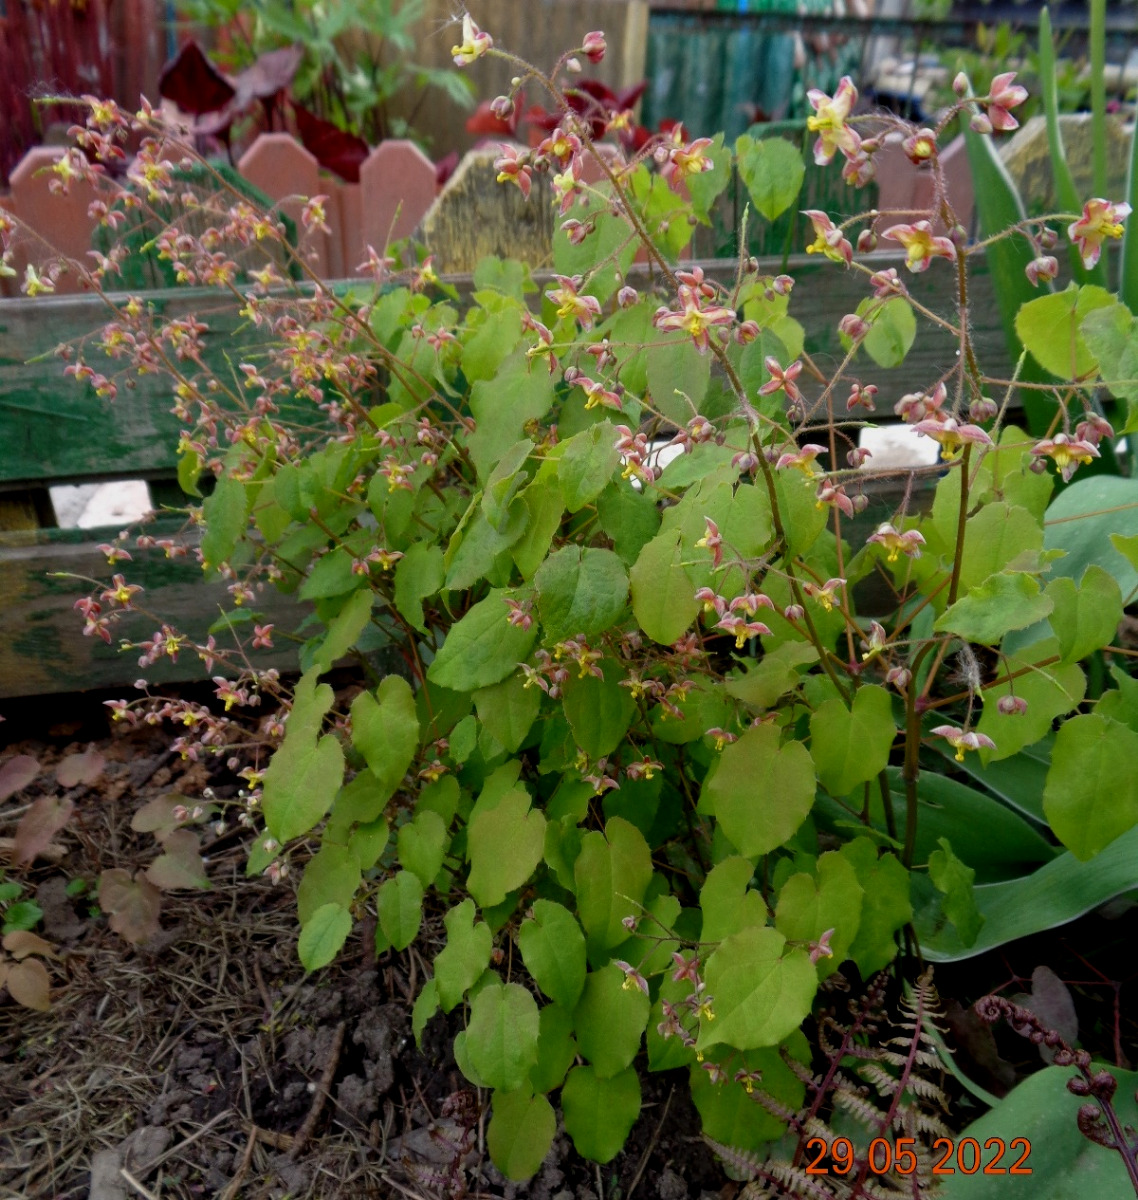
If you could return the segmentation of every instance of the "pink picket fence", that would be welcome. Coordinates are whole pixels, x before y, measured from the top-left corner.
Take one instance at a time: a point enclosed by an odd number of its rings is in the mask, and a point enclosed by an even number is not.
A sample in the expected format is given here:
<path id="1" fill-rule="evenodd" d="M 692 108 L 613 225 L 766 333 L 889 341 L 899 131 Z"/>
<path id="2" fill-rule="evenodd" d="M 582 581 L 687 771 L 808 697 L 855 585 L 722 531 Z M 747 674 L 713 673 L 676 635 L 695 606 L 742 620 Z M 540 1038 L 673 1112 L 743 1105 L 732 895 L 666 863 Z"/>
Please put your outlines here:
<path id="1" fill-rule="evenodd" d="M 321 170 L 314 156 L 289 134 L 269 133 L 260 135 L 236 164 L 243 178 L 266 194 L 286 215 L 298 220 L 303 202 L 295 197 L 325 196 L 328 232 L 298 230 L 301 250 L 320 277 L 331 279 L 352 277 L 371 245 L 380 251 L 389 242 L 412 234 L 437 194 L 436 167 L 412 141 L 389 139 L 375 148 L 361 166 L 359 184 L 347 184 Z M 40 262 L 53 253 L 85 261 L 96 223 L 87 213 L 95 192 L 87 185 L 73 184 L 67 196 L 51 194 L 52 167 L 64 151 L 55 147 L 38 147 L 28 152 L 11 174 L 9 194 L 0 195 L 0 207 L 19 219 L 25 230 L 15 241 L 17 277 L 0 279 L 0 295 L 17 296 L 25 265 Z M 59 292 L 79 290 L 77 280 L 64 277 L 56 285 Z"/>

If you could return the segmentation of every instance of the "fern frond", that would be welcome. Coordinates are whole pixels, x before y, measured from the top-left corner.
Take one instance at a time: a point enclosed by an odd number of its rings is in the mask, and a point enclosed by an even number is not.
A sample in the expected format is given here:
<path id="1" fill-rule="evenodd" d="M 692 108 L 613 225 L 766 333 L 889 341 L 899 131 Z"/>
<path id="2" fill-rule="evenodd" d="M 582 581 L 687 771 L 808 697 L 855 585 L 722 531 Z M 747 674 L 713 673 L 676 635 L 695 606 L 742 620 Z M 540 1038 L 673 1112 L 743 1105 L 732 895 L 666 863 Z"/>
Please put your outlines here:
<path id="1" fill-rule="evenodd" d="M 805 1170 L 784 1162 L 772 1161 L 766 1167 L 767 1173 L 784 1188 L 789 1196 L 809 1197 L 813 1200 L 836 1200 L 835 1194 L 819 1177 L 808 1175 Z"/>
<path id="2" fill-rule="evenodd" d="M 713 1151 L 717 1155 L 739 1174 L 750 1180 L 756 1179 L 762 1172 L 763 1160 L 754 1152 L 732 1147 L 716 1141 L 704 1135 L 703 1140 Z"/>
<path id="3" fill-rule="evenodd" d="M 863 1095 L 848 1089 L 840 1089 L 835 1091 L 833 1098 L 835 1105 L 848 1112 L 869 1129 L 880 1130 L 888 1124 L 887 1114 L 875 1105 Z"/>

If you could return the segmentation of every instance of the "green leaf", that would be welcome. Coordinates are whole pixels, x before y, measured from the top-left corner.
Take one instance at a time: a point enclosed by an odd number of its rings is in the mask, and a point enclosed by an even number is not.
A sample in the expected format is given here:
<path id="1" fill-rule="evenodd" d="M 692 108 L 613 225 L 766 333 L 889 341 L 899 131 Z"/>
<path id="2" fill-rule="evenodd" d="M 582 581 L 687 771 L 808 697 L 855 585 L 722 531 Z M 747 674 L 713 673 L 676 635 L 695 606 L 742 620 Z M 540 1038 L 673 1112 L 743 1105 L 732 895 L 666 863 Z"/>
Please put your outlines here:
<path id="1" fill-rule="evenodd" d="M 966 521 L 965 546 L 961 562 L 960 584 L 962 593 L 983 583 L 993 574 L 1006 568 L 1021 555 L 1028 557 L 1043 546 L 1043 532 L 1037 519 L 1026 509 L 1001 503 L 990 503 Z"/>
<path id="2" fill-rule="evenodd" d="M 327 632 L 312 660 L 312 667 L 318 674 L 330 670 L 334 663 L 344 656 L 356 642 L 367 625 L 371 614 L 373 596 L 369 588 L 361 588 L 350 596 L 339 612 L 328 624 Z"/>
<path id="3" fill-rule="evenodd" d="M 970 946 L 974 944 L 985 919 L 977 909 L 973 886 L 975 871 L 964 864 L 953 852 L 950 842 L 944 838 L 939 838 L 940 848 L 930 854 L 928 862 L 929 877 L 936 888 L 944 897 L 943 906 L 944 915 L 955 927 L 963 945 Z"/>
<path id="4" fill-rule="evenodd" d="M 590 973 L 585 980 L 583 991 L 574 1010 L 573 1019 L 578 1049 L 592 1065 L 599 1079 L 608 1079 L 629 1067 L 639 1050 L 650 1009 L 649 998 L 637 987 L 625 987 L 625 976 L 618 966 L 612 964 Z"/>
<path id="5" fill-rule="evenodd" d="M 727 693 L 759 709 L 769 709 L 780 698 L 798 687 L 804 677 L 796 668 L 817 662 L 818 653 L 815 647 L 804 641 L 788 641 L 768 650 L 758 662 L 747 661 L 739 665 L 745 670 L 742 675 L 731 674 L 724 683 Z"/>
<path id="6" fill-rule="evenodd" d="M 422 1049 L 422 1034 L 431 1018 L 439 1011 L 439 1005 L 436 982 L 433 978 L 426 981 L 413 1006 L 411 1025 L 417 1048 Z"/>
<path id="7" fill-rule="evenodd" d="M 351 706 L 352 742 L 363 756 L 370 770 L 382 784 L 393 791 L 400 786 L 418 751 L 420 732 L 414 696 L 408 683 L 401 676 L 388 675 L 381 682 L 374 696 L 368 690 L 358 694 Z"/>
<path id="8" fill-rule="evenodd" d="M 203 570 L 210 572 L 228 561 L 245 529 L 251 493 L 242 482 L 224 473 L 218 480 L 212 493 L 203 501 L 202 510 L 205 527 L 200 546 Z"/>
<path id="9" fill-rule="evenodd" d="M 484 599 L 472 607 L 450 630 L 442 647 L 428 669 L 428 678 L 441 686 L 460 691 L 469 691 L 497 683 L 512 673 L 528 656 L 537 635 L 536 627 L 526 630 L 507 622 L 508 609 L 503 600 L 514 595 L 508 591 L 495 589 Z"/>
<path id="10" fill-rule="evenodd" d="M 526 738 L 540 709 L 542 692 L 535 687 L 527 687 L 525 679 L 519 674 L 514 674 L 497 684 L 477 690 L 473 697 L 479 720 L 508 753 L 514 753 Z M 455 740 L 452 734 L 451 753 L 455 753 Z"/>
<path id="11" fill-rule="evenodd" d="M 1115 298 L 1103 288 L 1092 285 L 1078 286 L 1072 282 L 1064 292 L 1041 296 L 1024 304 L 1020 309 L 1015 324 L 1019 338 L 1039 364 L 1052 374 L 1064 380 L 1080 380 L 1094 372 L 1098 365 L 1085 340 L 1081 328 L 1083 320 L 1090 311 L 1115 305 Z"/>
<path id="12" fill-rule="evenodd" d="M 405 949 L 417 936 L 422 918 L 423 887 L 418 878 L 411 871 L 403 870 L 382 885 L 377 894 L 377 911 L 380 930 L 390 947 L 398 951 Z"/>
<path id="13" fill-rule="evenodd" d="M 749 860 L 739 856 L 729 856 L 716 865 L 707 875 L 700 893 L 700 906 L 703 916 L 701 941 L 711 943 L 719 942 L 745 928 L 765 925 L 767 921 L 767 908 L 761 892 L 748 886 L 754 874 L 754 866 Z"/>
<path id="14" fill-rule="evenodd" d="M 517 935 L 517 942 L 526 968 L 544 994 L 567 1010 L 572 1010 L 578 1001 L 585 980 L 586 966 L 585 940 L 577 921 L 565 907 L 550 900 L 536 900 L 532 906 L 532 916 L 523 921 Z"/>
<path id="15" fill-rule="evenodd" d="M 504 533 L 510 514 L 510 507 L 519 490 L 529 481 L 524 469 L 525 463 L 534 449 L 534 443 L 526 437 L 514 445 L 495 466 L 487 479 L 482 502 L 482 509 L 492 527 L 500 533 Z"/>
<path id="16" fill-rule="evenodd" d="M 658 535 L 645 545 L 630 573 L 633 612 L 643 632 L 654 641 L 670 646 L 684 634 L 699 611 L 700 605 L 694 598 L 695 589 L 683 565 L 683 557 L 679 529 Z"/>
<path id="17" fill-rule="evenodd" d="M 1077 588 L 1073 579 L 1063 577 L 1053 580 L 1045 590 L 1054 607 L 1050 619 L 1051 626 L 1058 638 L 1063 663 L 1077 662 L 1113 642 L 1123 615 L 1122 596 L 1116 581 L 1106 570 L 1096 564 L 1090 564 Z"/>
<path id="18" fill-rule="evenodd" d="M 561 1102 L 566 1130 L 579 1154 L 592 1161 L 604 1164 L 612 1160 L 622 1148 L 640 1112 L 641 1096 L 639 1079 L 634 1069 L 630 1068 L 609 1079 L 600 1079 L 592 1066 L 579 1066 L 570 1071 L 562 1091 Z"/>
<path id="19" fill-rule="evenodd" d="M 870 328 L 862 343 L 866 352 L 875 364 L 885 370 L 899 366 L 905 359 L 915 340 L 917 329 L 916 320 L 912 306 L 904 297 L 896 296 L 882 303 L 871 298 L 858 305 L 858 314 L 864 316 L 871 312 L 869 319 Z"/>
<path id="20" fill-rule="evenodd" d="M 488 967 L 493 947 L 493 937 L 489 927 L 484 921 L 474 922 L 475 902 L 468 899 L 448 910 L 443 919 L 447 933 L 446 947 L 435 957 L 433 967 L 437 990 L 437 1001 L 443 1012 L 449 1012 L 459 1003 Z"/>
<path id="21" fill-rule="evenodd" d="M 573 1034 L 572 1014 L 558 1004 L 549 1004 L 541 1007 L 539 1025 L 538 1060 L 530 1073 L 529 1080 L 535 1092 L 546 1093 L 561 1086 L 576 1057 L 577 1049 Z"/>
<path id="22" fill-rule="evenodd" d="M 629 585 L 627 571 L 613 551 L 570 545 L 550 555 L 538 570 L 534 578 L 537 589 L 537 604 L 546 643 L 552 644 L 580 635 L 590 639 L 612 627 L 624 613 L 627 604 Z"/>
<path id="23" fill-rule="evenodd" d="M 397 610 L 420 633 L 426 633 L 422 601 L 438 592 L 444 584 L 445 572 L 443 553 L 439 547 L 425 542 L 418 541 L 411 544 L 400 561 L 396 565 L 394 575 L 394 599 Z"/>
<path id="24" fill-rule="evenodd" d="M 352 921 L 351 913 L 339 903 L 327 903 L 316 910 L 302 929 L 298 944 L 298 955 L 307 972 L 317 970 L 331 962 L 340 951 L 351 931 Z"/>
<path id="25" fill-rule="evenodd" d="M 511 554 L 523 578 L 530 579 L 544 560 L 563 516 L 564 504 L 562 492 L 555 473 L 556 464 L 550 460 L 545 466 L 555 468 L 546 476 L 544 466 L 530 485 L 520 495 L 519 500 L 525 505 L 527 516 L 525 531 L 511 548 Z"/>
<path id="26" fill-rule="evenodd" d="M 298 918 L 302 927 L 306 925 L 317 909 L 333 902 L 348 909 L 361 881 L 361 869 L 357 858 L 345 847 L 325 840 L 319 850 L 306 864 L 297 893 Z"/>
<path id="27" fill-rule="evenodd" d="M 1046 1067 L 1030 1075 L 992 1109 L 955 1136 L 956 1147 L 969 1137 L 984 1149 L 983 1164 L 995 1167 L 996 1143 L 1008 1147 L 999 1164 L 1000 1169 L 1010 1168 L 1028 1148 L 1030 1152 L 1020 1168 L 1031 1172 L 1025 1175 L 986 1173 L 966 1174 L 959 1170 L 941 1177 L 939 1195 L 945 1200 L 1062 1200 L 1078 1195 L 1093 1195 L 1098 1200 L 1129 1200 L 1135 1192 L 1119 1154 L 1091 1141 L 1082 1134 L 1073 1114 L 1078 1107 L 1065 1086 L 1074 1074 L 1070 1068 Z M 1123 1125 L 1138 1126 L 1138 1106 L 1133 1098 L 1138 1087 L 1138 1074 L 1098 1062 L 1090 1070 L 1108 1069 L 1119 1083 L 1113 1102 Z M 965 1165 L 972 1165 L 965 1150 Z"/>
<path id="28" fill-rule="evenodd" d="M 897 857 L 889 851 L 880 856 L 869 838 L 859 837 L 843 846 L 839 852 L 854 866 L 864 893 L 858 933 L 847 954 L 857 965 L 864 979 L 892 961 L 896 951 L 894 934 L 912 919 L 909 875 Z"/>
<path id="29" fill-rule="evenodd" d="M 522 1087 L 532 1066 L 536 1063 L 539 1028 L 538 1007 L 531 994 L 518 984 L 494 982 L 480 990 L 471 1002 L 467 1036 L 467 1051 L 471 1064 L 487 1086 L 512 1092 Z"/>
<path id="30" fill-rule="evenodd" d="M 634 489 L 623 481 L 616 481 L 604 489 L 597 500 L 597 510 L 600 527 L 613 542 L 615 552 L 627 566 L 633 565 L 643 548 L 658 532 L 660 524 L 660 513 L 652 497 Z"/>
<path id="31" fill-rule="evenodd" d="M 353 571 L 354 558 L 345 548 L 337 547 L 317 559 L 311 572 L 300 587 L 298 594 L 301 599 L 314 600 L 339 596 L 361 587 L 360 579 Z"/>
<path id="32" fill-rule="evenodd" d="M 542 857 L 546 822 L 542 813 L 532 809 L 529 794 L 521 787 L 509 792 L 492 808 L 474 815 L 469 826 L 468 843 L 471 868 L 467 883 L 468 890 L 483 909 L 502 903 L 508 893 L 528 882 Z"/>
<path id="33" fill-rule="evenodd" d="M 510 1092 L 495 1091 L 492 1100 L 492 1114 L 486 1135 L 491 1158 L 495 1165 L 509 1180 L 523 1181 L 534 1175 L 541 1166 L 552 1144 L 556 1129 L 556 1117 L 548 1100 L 542 1095 L 533 1095 L 529 1087 Z"/>
<path id="34" fill-rule="evenodd" d="M 648 358 L 647 371 L 647 383 L 653 407 L 666 418 L 679 426 L 686 426 L 699 411 L 710 384 L 712 355 L 700 353 L 690 335 L 681 333 L 658 338 L 661 344 L 653 348 Z"/>
<path id="35" fill-rule="evenodd" d="M 281 745 L 271 759 L 265 775 L 262 804 L 267 828 L 278 842 L 285 843 L 308 832 L 327 813 L 340 786 L 344 767 L 343 753 L 338 739 L 332 734 L 318 736 L 324 716 L 331 707 L 335 695 L 328 685 L 317 685 L 315 670 L 301 676 L 295 689 L 293 707 L 285 727 L 285 735 Z"/>
<path id="36" fill-rule="evenodd" d="M 813 803 L 815 790 L 815 771 L 810 755 L 801 742 L 791 741 L 780 747 L 781 730 L 769 723 L 750 726 L 738 741 L 724 748 L 714 774 L 704 786 L 704 794 L 711 804 L 720 827 L 727 838 L 745 857 L 768 853 L 786 843 L 804 821 Z"/>
<path id="37" fill-rule="evenodd" d="M 968 641 L 993 646 L 999 643 L 1007 632 L 1025 628 L 1051 614 L 1054 602 L 1050 595 L 1041 595 L 1038 582 L 1032 576 L 1018 572 L 999 572 L 990 576 L 984 583 L 972 588 L 939 618 L 934 627 L 937 632 L 953 632 Z"/>
<path id="38" fill-rule="evenodd" d="M 478 429 L 467 437 L 467 448 L 482 480 L 486 480 L 506 452 L 522 438 L 525 424 L 545 416 L 554 401 L 554 384 L 545 369 L 532 369 L 524 349 L 519 349 L 503 362 L 493 378 L 475 382 L 471 390 L 470 407 Z"/>
<path id="39" fill-rule="evenodd" d="M 839 697 L 822 704 L 811 716 L 811 755 L 821 784 L 835 797 L 847 795 L 859 784 L 873 779 L 887 764 L 895 733 L 891 698 L 883 688 L 871 685 L 857 688 L 851 711 Z"/>
<path id="40" fill-rule="evenodd" d="M 650 850 L 642 834 L 634 825 L 620 817 L 611 817 L 607 823 L 604 834 L 592 830 L 582 838 L 580 851 L 573 866 L 579 916 L 589 941 L 604 950 L 627 940 L 627 932 L 622 923 L 624 917 L 636 914 L 652 874 Z"/>
<path id="41" fill-rule="evenodd" d="M 764 1144 L 777 1141 L 786 1130 L 786 1124 L 768 1111 L 741 1085 L 732 1081 L 715 1083 L 701 1064 L 693 1063 L 689 1069 L 689 1083 L 692 1099 L 700 1115 L 703 1136 L 740 1151 L 758 1152 L 764 1149 Z M 772 1047 L 735 1056 L 731 1063 L 732 1069 L 742 1069 L 757 1075 L 761 1080 L 758 1086 L 790 1112 L 798 1112 L 805 1098 L 805 1086 L 783 1059 L 778 1048 Z M 809 1050 L 801 1034 L 795 1033 L 787 1047 L 799 1061 L 809 1063 Z"/>
<path id="42" fill-rule="evenodd" d="M 713 997 L 714 1021 L 702 1021 L 696 1047 L 703 1052 L 720 1043 L 742 1050 L 774 1046 L 790 1035 L 809 1014 L 818 983 L 817 972 L 804 949 L 787 949 L 784 936 L 772 928 L 748 928 L 726 939 L 709 958 L 703 971 L 708 994 Z"/>
<path id="43" fill-rule="evenodd" d="M 1095 563 L 1112 575 L 1119 586 L 1124 602 L 1129 602 L 1138 586 L 1138 569 L 1113 545 L 1112 536 L 1138 536 L 1138 479 L 1097 475 L 1076 481 L 1063 490 L 1048 507 L 1044 546 L 1047 550 L 1062 549 L 1067 554 L 1052 565 L 1052 575 L 1063 575 L 1079 581 L 1090 564 Z"/>
<path id="44" fill-rule="evenodd" d="M 447 842 L 447 829 L 439 813 L 429 810 L 417 812 L 413 819 L 399 828 L 397 839 L 399 861 L 401 866 L 417 876 L 424 888 L 430 887 L 441 869 Z"/>
<path id="45" fill-rule="evenodd" d="M 797 199 L 805 177 L 805 167 L 801 150 L 785 138 L 769 138 L 758 141 L 744 133 L 737 140 L 735 145 L 739 173 L 758 211 L 769 221 L 773 221 L 789 208 Z"/>
<path id="46" fill-rule="evenodd" d="M 859 929 L 863 896 L 863 891 L 851 862 L 836 852 L 827 852 L 818 859 L 816 878 L 801 872 L 792 875 L 781 887 L 775 917 L 775 928 L 789 941 L 801 943 L 817 942 L 827 930 L 834 931 L 830 941 L 833 957 L 820 959 L 817 965 L 820 977 L 824 977 L 838 968 L 845 959 Z"/>
<path id="47" fill-rule="evenodd" d="M 1056 836 L 1079 859 L 1085 862 L 1138 823 L 1138 776 L 1132 766 L 1138 759 L 1138 733 L 1120 723 L 1094 713 L 1071 718 L 1061 726 L 1052 751 L 1052 761 L 1044 794 L 1044 810 Z"/>
<path id="48" fill-rule="evenodd" d="M 603 680 L 589 674 L 580 679 L 576 672 L 563 684 L 563 707 L 577 745 L 592 761 L 611 754 L 623 740 L 636 711 L 636 705 L 628 689 L 619 685 L 617 664 L 611 660 L 602 660 Z"/>
<path id="49" fill-rule="evenodd" d="M 576 512 L 596 498 L 609 483 L 620 460 L 620 453 L 615 449 L 616 431 L 612 423 L 605 420 L 591 426 L 568 440 L 559 459 L 558 473 L 564 504 L 570 513 Z"/>

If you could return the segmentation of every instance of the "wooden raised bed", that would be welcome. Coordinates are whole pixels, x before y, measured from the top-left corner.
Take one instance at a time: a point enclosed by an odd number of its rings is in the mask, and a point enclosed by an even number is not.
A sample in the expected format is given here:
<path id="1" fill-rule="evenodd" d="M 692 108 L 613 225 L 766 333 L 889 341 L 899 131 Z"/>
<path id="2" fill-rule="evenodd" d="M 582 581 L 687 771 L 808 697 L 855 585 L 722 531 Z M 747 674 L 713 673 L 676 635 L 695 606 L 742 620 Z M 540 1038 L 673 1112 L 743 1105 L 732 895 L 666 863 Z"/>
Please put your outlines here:
<path id="1" fill-rule="evenodd" d="M 184 502 L 176 483 L 178 424 L 170 409 L 169 388 L 159 375 L 142 377 L 133 391 L 122 387 L 115 402 L 103 401 L 63 376 L 63 364 L 53 352 L 60 343 L 90 335 L 106 321 L 107 306 L 93 295 L 0 301 L 0 698 L 129 685 L 142 673 L 134 656 L 82 634 L 82 622 L 72 605 L 90 586 L 55 574 L 61 571 L 105 581 L 113 571 L 96 547 L 119 530 L 56 529 L 47 490 L 50 485 L 126 479 L 147 480 L 155 505 Z M 808 327 L 807 351 L 825 370 L 843 358 L 835 323 L 868 293 L 863 275 L 801 256 L 762 264 L 764 273 L 786 270 L 796 278 L 798 301 L 791 306 Z M 161 551 L 135 551 L 127 576 L 145 587 L 146 608 L 200 638 L 229 604 L 223 583 L 204 581 L 194 557 L 167 559 Z M 857 375 L 880 386 L 877 414 L 882 423 L 893 422 L 892 406 L 903 393 L 925 388 L 954 364 L 957 347 L 947 332 L 922 325 L 917 341 L 902 367 L 886 372 L 862 362 Z M 237 361 L 256 335 L 242 329 L 235 305 L 220 303 L 217 291 L 183 289 L 148 293 L 147 302 L 166 317 L 194 313 L 210 325 L 206 354 L 216 362 Z M 978 357 L 989 370 L 1011 373 L 989 277 L 975 272 L 972 299 L 972 329 Z M 934 269 L 906 279 L 914 297 L 940 311 L 954 311 L 955 271 Z M 297 600 L 266 588 L 258 608 L 283 631 L 295 628 L 300 614 Z M 203 677 L 203 667 L 186 655 L 144 672 L 157 681 Z M 139 614 L 123 630 L 138 640 L 151 635 L 155 622 Z M 881 520 L 897 499 L 899 485 L 879 492 L 873 511 Z M 285 667 L 295 664 L 295 653 L 279 650 L 258 657 L 259 664 Z M 734 263 L 704 263 L 710 277 L 733 279 Z M 824 296 L 824 323 L 810 307 L 810 297 Z M 880 267 L 901 265 L 896 255 L 880 255 Z M 176 518 L 155 531 L 159 535 L 181 525 Z M 466 293 L 469 278 L 452 280 Z M 629 281 L 646 287 L 642 274 Z"/>

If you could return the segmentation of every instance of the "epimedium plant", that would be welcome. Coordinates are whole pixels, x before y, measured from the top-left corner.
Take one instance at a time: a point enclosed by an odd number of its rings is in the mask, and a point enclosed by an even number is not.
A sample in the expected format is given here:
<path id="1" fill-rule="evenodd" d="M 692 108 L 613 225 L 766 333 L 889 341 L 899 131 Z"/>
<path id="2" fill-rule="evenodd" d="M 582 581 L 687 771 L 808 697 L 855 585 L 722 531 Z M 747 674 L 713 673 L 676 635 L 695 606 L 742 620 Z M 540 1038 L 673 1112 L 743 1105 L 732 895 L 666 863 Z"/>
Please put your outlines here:
<path id="1" fill-rule="evenodd" d="M 176 748 L 189 758 L 224 756 L 245 782 L 237 816 L 256 829 L 247 872 L 280 880 L 298 863 L 299 956 L 310 971 L 331 963 L 370 912 L 377 954 L 408 949 L 426 925 L 444 940 L 413 1008 L 417 1036 L 436 1013 L 463 1014 L 453 1053 L 465 1077 L 491 1093 L 490 1155 L 511 1179 L 533 1175 L 555 1136 L 554 1092 L 577 1151 L 602 1164 L 618 1154 L 641 1110 L 639 1070 L 685 1069 L 708 1137 L 759 1154 L 804 1104 L 811 1053 L 802 1029 L 841 963 L 867 978 L 894 962 L 900 937 L 937 959 L 1009 937 L 981 887 L 1089 865 L 1138 825 L 1138 795 L 1113 775 L 1138 738 L 1133 682 L 1121 671 L 1090 700 L 1084 663 L 1111 643 L 1132 586 L 1112 559 L 1069 576 L 1043 529 L 1057 470 L 1066 480 L 1114 431 L 1097 405 L 1106 357 L 1083 352 L 1085 322 L 1118 302 L 1082 288 L 1060 315 L 1022 321 L 1026 347 L 1057 379 L 1032 393 L 1052 413 L 1046 437 L 1029 437 L 1007 418 L 1017 381 L 995 387 L 975 357 L 968 316 L 972 256 L 942 185 L 926 218 L 869 211 L 841 225 L 813 210 L 811 251 L 865 278 L 865 300 L 839 322 L 846 354 L 829 372 L 805 354 L 792 280 L 745 260 L 724 272 L 680 260 L 735 165 L 764 220 L 795 203 L 803 175 L 787 143 L 688 138 L 677 128 L 622 160 L 597 150 L 597 131 L 565 100 L 564 77 L 606 50 L 595 32 L 545 74 L 518 60 L 515 93 L 494 102 L 503 113 L 534 82 L 565 117 L 536 150 L 503 147 L 498 179 L 527 193 L 545 171 L 561 215 L 551 278 L 539 288 L 523 264 L 489 259 L 476 270 L 468 304 L 429 268 L 370 251 L 370 288 L 288 290 L 270 265 L 240 292 L 228 247 L 263 241 L 287 256 L 276 220 L 241 203 L 215 205 L 206 232 L 156 228 L 156 242 L 188 281 L 228 290 L 256 338 L 230 372 L 209 365 L 202 319 L 163 322 L 141 297 L 111 298 L 115 256 L 81 272 L 118 310 L 90 346 L 73 349 L 67 371 L 105 396 L 119 383 L 90 364 L 94 351 L 170 378 L 183 433 L 181 482 L 193 492 L 204 469 L 215 485 L 192 514 L 203 571 L 227 579 L 233 606 L 204 645 L 162 622 L 123 574 L 78 603 L 88 633 L 141 653 L 141 667 L 184 653 L 204 658 L 226 711 L 143 695 L 111 703 L 116 719 L 180 722 Z M 850 533 L 875 473 L 855 435 L 877 392 L 869 377 L 902 361 L 923 324 L 949 331 L 960 349 L 955 365 L 897 403 L 896 415 L 941 447 L 930 505 L 917 506 L 910 481 L 891 518 L 856 546 Z M 962 111 L 1001 126 L 1023 97 L 1007 77 L 993 95 L 961 98 L 935 130 L 853 113 L 854 84 L 811 97 L 818 163 L 839 159 L 850 185 L 864 184 L 888 135 L 940 177 L 937 139 Z M 130 128 L 146 135 L 127 176 L 144 204 L 176 197 L 175 169 L 188 154 L 147 108 L 133 117 L 99 101 L 58 172 L 105 182 L 99 166 Z M 258 591 L 270 582 L 309 604 L 295 687 L 254 664 L 275 633 L 257 612 Z M 881 238 L 905 248 L 902 269 L 953 273 L 955 310 L 940 314 L 913 297 L 896 267 L 864 259 Z M 1121 232 L 1122 206 L 1097 197 L 1065 219 L 1085 259 Z M 1039 280 L 1050 226 L 1021 220 L 998 237 L 1026 242 Z M 354 650 L 367 680 L 339 696 L 323 675 Z M 467 16 L 457 65 L 501 51 Z M 27 272 L 26 292 L 51 291 L 60 263 Z M 864 612 L 858 584 L 873 577 L 887 598 Z M 1044 796 L 1012 772 L 1030 752 Z M 155 816 L 167 840 L 192 809 Z M 121 871 L 124 908 L 148 884 Z M 152 622 L 146 640 L 124 636 L 132 613 Z M 240 722 L 265 697 L 280 706 L 258 722 Z M 1125 566 L 1136 545 L 1123 534 L 1110 549 Z M 302 220 L 322 224 L 322 198 L 310 197 Z M 114 565 L 130 559 L 122 539 L 106 548 Z"/>

